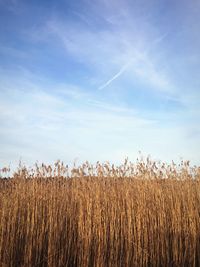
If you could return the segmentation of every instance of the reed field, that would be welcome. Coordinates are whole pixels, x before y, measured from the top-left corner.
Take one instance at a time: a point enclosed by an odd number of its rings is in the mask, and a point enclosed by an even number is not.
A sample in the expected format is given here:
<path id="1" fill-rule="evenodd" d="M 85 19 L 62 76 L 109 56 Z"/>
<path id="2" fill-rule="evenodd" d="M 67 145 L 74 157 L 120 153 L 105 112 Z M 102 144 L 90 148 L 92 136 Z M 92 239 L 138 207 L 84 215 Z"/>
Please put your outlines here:
<path id="1" fill-rule="evenodd" d="M 153 162 L 148 158 L 144 160 L 139 160 L 133 164 L 126 159 L 122 165 L 117 166 L 107 163 L 97 163 L 93 165 L 87 162 L 78 167 L 69 168 L 59 161 L 53 166 L 37 165 L 32 169 L 21 166 L 9 177 L 0 179 L 0 267 L 7 267 L 103 267 L 154 267 L 182 266 L 189 267 L 200 266 L 200 170 L 198 166 L 190 167 L 189 162 L 181 162 L 178 166 L 173 162 L 169 165 L 159 162 Z M 6 175 L 7 169 L 3 168 L 0 173 L 2 177 Z"/>

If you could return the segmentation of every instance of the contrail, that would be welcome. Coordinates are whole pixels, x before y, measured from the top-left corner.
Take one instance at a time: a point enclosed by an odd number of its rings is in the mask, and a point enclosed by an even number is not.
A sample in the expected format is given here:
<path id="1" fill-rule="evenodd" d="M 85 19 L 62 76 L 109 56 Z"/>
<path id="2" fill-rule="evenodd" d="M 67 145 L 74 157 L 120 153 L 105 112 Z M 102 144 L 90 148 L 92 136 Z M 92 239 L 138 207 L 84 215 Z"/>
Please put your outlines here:
<path id="1" fill-rule="evenodd" d="M 118 78 L 121 74 L 123 74 L 125 70 L 126 70 L 130 63 L 129 61 L 128 63 L 123 66 L 118 73 L 117 73 L 110 79 L 105 83 L 98 88 L 98 90 L 101 90 L 108 86 L 113 81 Z"/>
<path id="2" fill-rule="evenodd" d="M 165 33 L 159 36 L 159 37 L 154 40 L 153 41 L 152 43 L 153 45 L 161 42 L 166 38 L 167 35 L 168 37 L 168 33 Z"/>

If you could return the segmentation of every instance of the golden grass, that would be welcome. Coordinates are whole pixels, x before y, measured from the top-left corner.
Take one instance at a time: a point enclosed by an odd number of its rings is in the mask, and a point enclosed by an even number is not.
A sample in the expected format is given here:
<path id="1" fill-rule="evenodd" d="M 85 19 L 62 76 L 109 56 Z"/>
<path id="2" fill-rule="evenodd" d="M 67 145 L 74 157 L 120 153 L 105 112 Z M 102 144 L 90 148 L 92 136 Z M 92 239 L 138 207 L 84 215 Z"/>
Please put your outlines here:
<path id="1" fill-rule="evenodd" d="M 97 163 L 94 167 L 87 162 L 80 167 L 75 167 L 71 170 L 61 162 L 57 162 L 54 167 L 44 165 L 40 166 L 36 165 L 35 170 L 28 170 L 23 166 L 9 179 L 0 179 L 0 266 L 11 267 L 59 267 L 64 266 L 75 267 L 132 267 L 149 266 L 200 266 L 200 168 L 196 167 L 190 168 L 188 161 L 177 166 L 173 163 L 169 165 L 155 163 L 148 160 L 133 164 L 126 160 L 124 164 L 118 167 L 108 164 Z"/>

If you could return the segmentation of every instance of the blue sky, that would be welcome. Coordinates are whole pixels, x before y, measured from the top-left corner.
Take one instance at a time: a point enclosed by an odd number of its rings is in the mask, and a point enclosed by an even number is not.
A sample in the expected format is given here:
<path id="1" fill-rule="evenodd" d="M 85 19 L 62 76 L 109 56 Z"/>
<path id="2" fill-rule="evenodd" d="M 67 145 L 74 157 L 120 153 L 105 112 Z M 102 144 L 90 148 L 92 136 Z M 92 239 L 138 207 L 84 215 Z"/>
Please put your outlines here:
<path id="1" fill-rule="evenodd" d="M 196 0 L 187 1 L 183 0 L 137 0 L 133 1 L 117 0 L 42 1 L 0 0 L 0 165 L 17 164 L 20 159 L 27 164 L 32 164 L 37 160 L 51 163 L 58 159 L 68 162 L 88 160 L 94 162 L 98 160 L 103 161 L 120 162 L 127 156 L 132 160 L 136 159 L 139 150 L 144 155 L 151 155 L 153 159 L 158 159 L 166 161 L 185 159 L 190 160 L 195 164 L 200 164 L 200 37 L 199 33 L 200 21 L 200 2 Z"/>

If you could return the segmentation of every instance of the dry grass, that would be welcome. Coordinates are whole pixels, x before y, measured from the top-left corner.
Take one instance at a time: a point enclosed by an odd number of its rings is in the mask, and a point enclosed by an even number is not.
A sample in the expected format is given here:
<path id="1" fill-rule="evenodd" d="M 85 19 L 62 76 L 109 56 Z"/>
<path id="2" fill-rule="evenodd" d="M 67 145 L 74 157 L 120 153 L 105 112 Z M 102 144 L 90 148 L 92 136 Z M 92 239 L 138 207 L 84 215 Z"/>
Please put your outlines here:
<path id="1" fill-rule="evenodd" d="M 21 166 L 11 179 L 0 179 L 0 266 L 11 267 L 46 267 L 74 266 L 81 267 L 103 267 L 178 266 L 200 266 L 200 168 L 196 167 L 190 168 L 188 161 L 177 166 L 173 163 L 169 165 L 155 163 L 148 160 L 133 164 L 126 160 L 124 164 L 118 167 L 108 164 L 97 164 L 93 166 L 87 162 L 78 168 L 74 167 L 71 171 L 59 161 L 53 166 L 36 166 L 34 170 L 29 170 Z"/>

